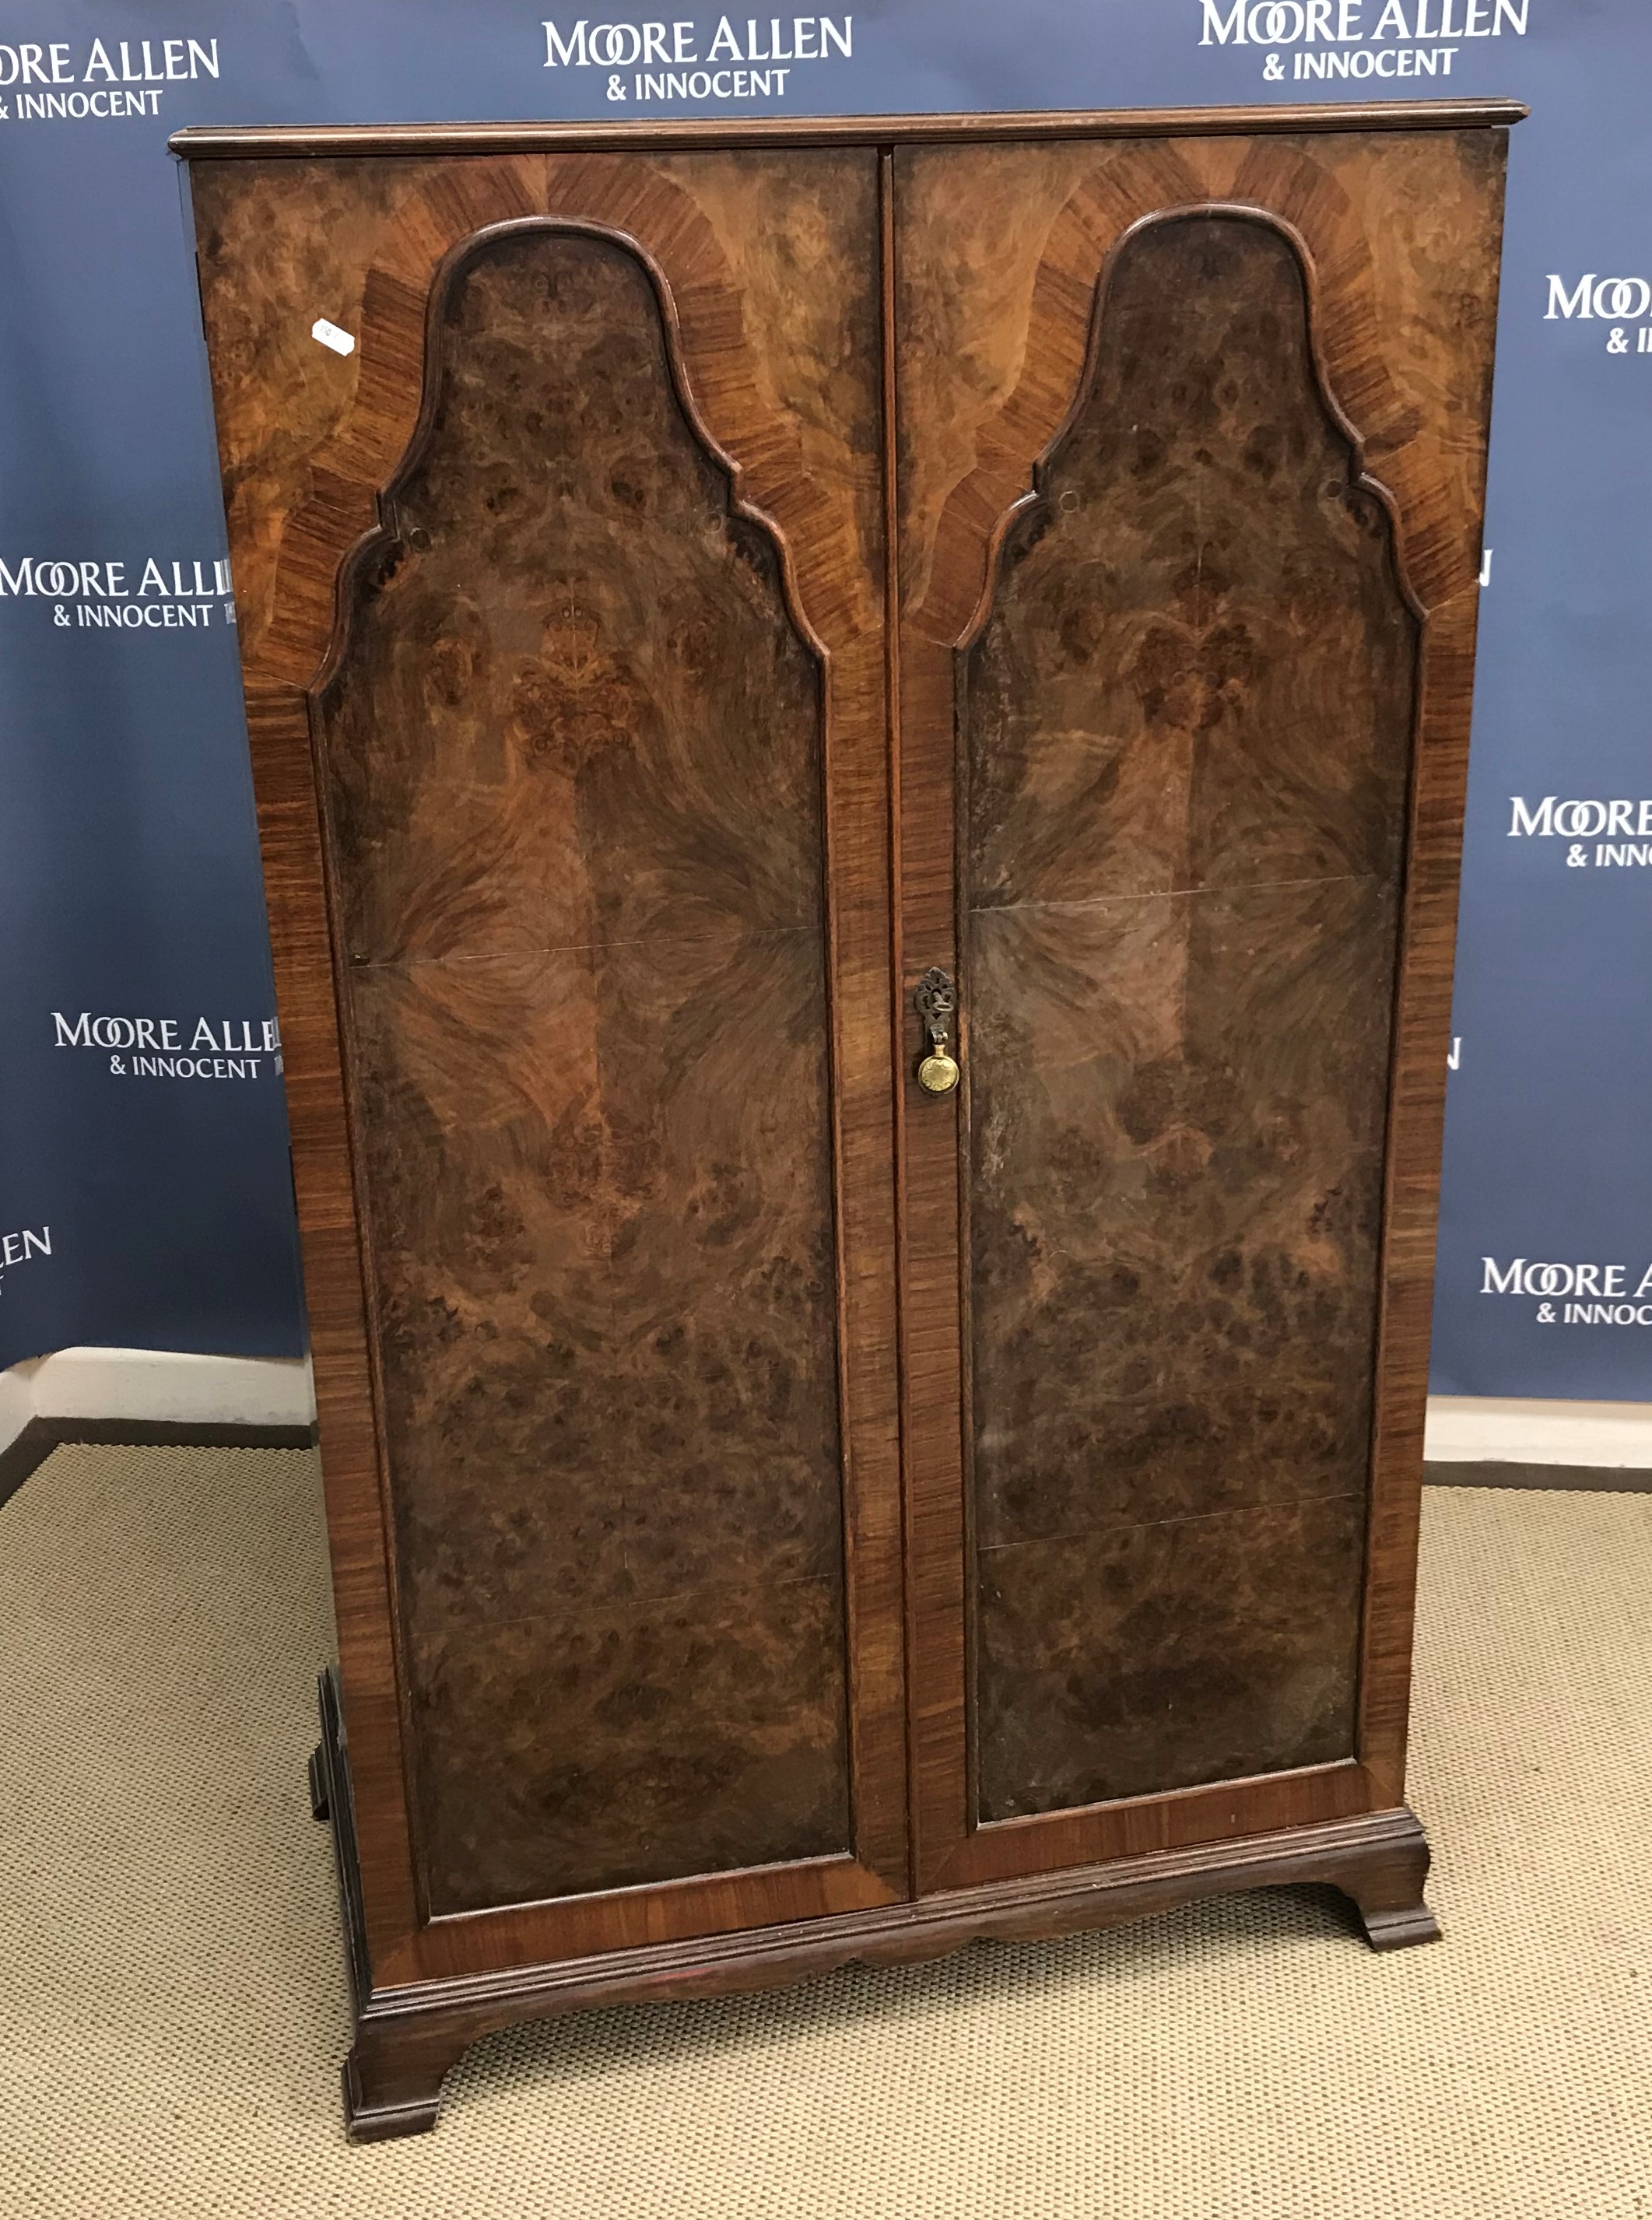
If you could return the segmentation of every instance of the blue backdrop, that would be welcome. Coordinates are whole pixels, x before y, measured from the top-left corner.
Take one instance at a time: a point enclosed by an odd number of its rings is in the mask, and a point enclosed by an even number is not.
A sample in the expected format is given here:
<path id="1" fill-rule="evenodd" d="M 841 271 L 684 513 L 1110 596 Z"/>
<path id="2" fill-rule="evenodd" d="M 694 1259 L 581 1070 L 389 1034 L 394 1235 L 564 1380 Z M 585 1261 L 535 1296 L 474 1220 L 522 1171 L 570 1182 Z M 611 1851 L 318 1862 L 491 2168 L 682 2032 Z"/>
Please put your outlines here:
<path id="1" fill-rule="evenodd" d="M 1644 0 L 1080 0 L 991 9 L 966 0 L 887 0 L 821 17 L 608 19 L 486 0 L 238 0 L 235 6 L 39 2 L 0 18 L 0 1365 L 74 1343 L 288 1355 L 303 1345 L 281 1084 L 215 465 L 182 178 L 165 140 L 183 124 L 811 114 L 1514 95 L 1532 106 L 1512 152 L 1435 1336 L 1435 1388 L 1450 1393 L 1631 1398 L 1652 1395 L 1652 774 L 1643 731 L 1648 654 L 1641 603 L 1652 535 L 1652 244 L 1646 243 L 1652 18 Z"/>

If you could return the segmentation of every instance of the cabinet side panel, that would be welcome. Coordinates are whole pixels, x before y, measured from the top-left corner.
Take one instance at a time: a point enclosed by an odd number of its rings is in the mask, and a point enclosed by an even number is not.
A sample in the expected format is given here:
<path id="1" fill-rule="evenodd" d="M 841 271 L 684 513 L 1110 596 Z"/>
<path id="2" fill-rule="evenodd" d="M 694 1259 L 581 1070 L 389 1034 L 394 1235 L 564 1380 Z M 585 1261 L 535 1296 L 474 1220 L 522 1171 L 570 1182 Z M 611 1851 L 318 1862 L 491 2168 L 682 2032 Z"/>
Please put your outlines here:
<path id="1" fill-rule="evenodd" d="M 964 663 L 963 982 L 971 1092 L 969 1172 L 981 1817 L 990 1819 L 1331 1761 L 1352 1755 L 1397 915 L 1416 669 L 1416 626 L 1399 589 L 1387 511 L 1357 484 L 1350 444 L 1328 415 L 1313 373 L 1301 265 L 1281 234 L 1249 219 L 1215 215 L 1156 222 L 1127 243 L 1104 291 L 1093 382 L 1003 551 L 992 616 Z"/>
<path id="2" fill-rule="evenodd" d="M 836 1852 L 849 1846 L 819 665 L 789 618 L 771 537 L 731 509 L 729 478 L 695 435 L 674 390 L 659 303 L 641 261 L 610 240 L 534 228 L 477 248 L 451 280 L 439 330 L 439 384 L 421 454 L 394 492 L 394 532 L 359 567 L 340 672 L 318 707 L 367 1209 L 428 1892 L 438 1913 Z"/>

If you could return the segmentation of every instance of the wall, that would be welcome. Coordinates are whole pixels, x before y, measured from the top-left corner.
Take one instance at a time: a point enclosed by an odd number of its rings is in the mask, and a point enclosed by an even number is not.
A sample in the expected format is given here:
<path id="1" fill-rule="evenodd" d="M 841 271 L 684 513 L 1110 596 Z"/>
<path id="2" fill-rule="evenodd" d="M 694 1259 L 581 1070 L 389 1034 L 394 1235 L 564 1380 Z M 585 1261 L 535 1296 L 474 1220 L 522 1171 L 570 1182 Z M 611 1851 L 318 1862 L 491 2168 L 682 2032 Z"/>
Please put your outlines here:
<path id="1" fill-rule="evenodd" d="M 1456 1397 L 1652 1398 L 1652 1154 L 1642 1143 L 1652 1082 L 1652 776 L 1643 738 L 1647 631 L 1639 608 L 1652 528 L 1652 266 L 1642 115 L 1652 79 L 1652 22 L 1643 0 L 1109 0 L 1003 8 L 911 0 L 798 19 L 674 17 L 653 42 L 682 62 L 630 66 L 647 24 L 468 0 L 240 0 L 234 9 L 167 0 L 77 6 L 36 0 L 0 27 L 0 182 L 5 318 L 0 334 L 0 1366 L 77 1343 L 291 1359 L 302 1350 L 280 1080 L 215 469 L 181 178 L 165 141 L 182 124 L 1098 107 L 1502 94 L 1532 105 L 1514 138 L 1437 1312 L 1435 1387 Z"/>

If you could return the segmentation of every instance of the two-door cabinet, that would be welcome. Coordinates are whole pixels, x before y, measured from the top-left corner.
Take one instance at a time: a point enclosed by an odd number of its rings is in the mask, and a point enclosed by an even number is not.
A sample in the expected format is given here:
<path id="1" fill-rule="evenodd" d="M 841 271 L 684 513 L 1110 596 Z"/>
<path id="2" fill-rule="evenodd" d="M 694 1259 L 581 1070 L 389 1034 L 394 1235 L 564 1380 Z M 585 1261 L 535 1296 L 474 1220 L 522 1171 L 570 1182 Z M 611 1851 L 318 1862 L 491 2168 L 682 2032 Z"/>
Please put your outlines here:
<path id="1" fill-rule="evenodd" d="M 318 1778 L 336 1833 L 358 2020 L 346 2097 L 358 2136 L 429 2126 L 446 2067 L 486 2030 L 589 2003 L 714 1992 L 1131 1917 L 1206 1892 L 1307 1880 L 1340 1886 L 1380 1947 L 1428 1939 L 1425 1843 L 1402 1788 L 1431 1281 L 1509 103 L 1093 116 L 185 132 L 277 971 L 340 1632 Z"/>

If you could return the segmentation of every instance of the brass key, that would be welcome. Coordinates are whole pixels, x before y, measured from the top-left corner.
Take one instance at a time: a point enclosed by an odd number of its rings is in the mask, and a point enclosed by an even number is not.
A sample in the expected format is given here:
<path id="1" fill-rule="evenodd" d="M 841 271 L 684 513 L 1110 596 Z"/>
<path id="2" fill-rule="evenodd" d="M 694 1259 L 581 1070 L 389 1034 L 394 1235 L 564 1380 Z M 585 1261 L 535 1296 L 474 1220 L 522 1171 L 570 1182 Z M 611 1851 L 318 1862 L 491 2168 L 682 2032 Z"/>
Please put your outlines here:
<path id="1" fill-rule="evenodd" d="M 944 970 L 932 967 L 913 993 L 914 1005 L 928 1038 L 929 1050 L 920 1063 L 916 1075 L 920 1086 L 930 1094 L 947 1094 L 957 1086 L 961 1068 L 946 1047 L 957 1005 L 955 982 Z"/>

